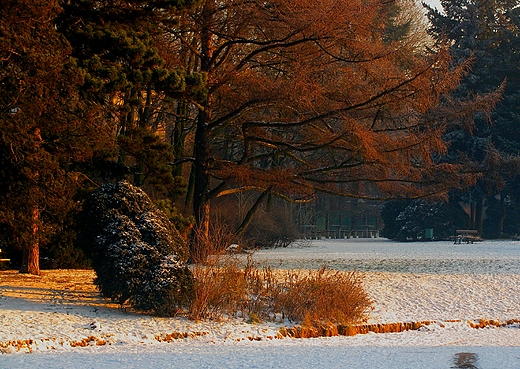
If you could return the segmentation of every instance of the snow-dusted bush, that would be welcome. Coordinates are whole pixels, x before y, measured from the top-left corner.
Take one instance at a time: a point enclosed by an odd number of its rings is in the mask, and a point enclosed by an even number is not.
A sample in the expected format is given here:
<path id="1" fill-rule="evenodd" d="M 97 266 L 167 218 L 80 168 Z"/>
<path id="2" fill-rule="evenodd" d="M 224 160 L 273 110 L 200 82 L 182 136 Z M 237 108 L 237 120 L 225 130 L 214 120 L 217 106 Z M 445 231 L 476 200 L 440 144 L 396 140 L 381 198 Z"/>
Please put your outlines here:
<path id="1" fill-rule="evenodd" d="M 140 189 L 124 181 L 116 184 L 107 184 L 102 186 L 89 197 L 84 206 L 83 242 L 89 245 L 92 257 L 92 263 L 97 275 L 96 282 L 103 296 L 118 301 L 122 304 L 128 301 L 135 309 L 152 312 L 164 316 L 174 315 L 180 309 L 188 306 L 192 299 L 194 282 L 192 273 L 187 265 L 188 249 L 178 232 L 165 215 L 157 209 L 149 197 Z"/>
<path id="2" fill-rule="evenodd" d="M 424 200 L 415 200 L 408 203 L 408 205 L 399 213 L 394 222 L 395 232 L 394 239 L 401 241 L 416 241 L 425 239 L 425 229 L 429 228 L 433 230 L 434 239 L 441 240 L 446 239 L 455 234 L 455 230 L 463 226 L 464 222 L 464 213 L 458 204 L 428 202 Z"/>

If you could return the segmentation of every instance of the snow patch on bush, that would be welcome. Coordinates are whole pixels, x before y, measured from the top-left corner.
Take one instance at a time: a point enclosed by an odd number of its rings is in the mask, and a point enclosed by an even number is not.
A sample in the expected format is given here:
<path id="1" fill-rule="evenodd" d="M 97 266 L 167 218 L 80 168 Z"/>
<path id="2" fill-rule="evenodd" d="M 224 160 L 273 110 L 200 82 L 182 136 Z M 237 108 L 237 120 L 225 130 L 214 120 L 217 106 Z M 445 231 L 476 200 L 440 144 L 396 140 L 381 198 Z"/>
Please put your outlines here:
<path id="1" fill-rule="evenodd" d="M 191 272 L 186 263 L 188 255 L 187 246 L 166 216 L 157 209 L 149 197 L 140 189 L 127 182 L 120 182 L 116 184 L 105 184 L 93 193 L 86 203 L 84 210 L 85 216 L 84 237 L 91 241 L 94 268 L 97 275 L 96 282 L 103 296 L 117 301 L 121 304 L 127 302 L 135 309 L 152 312 L 159 315 L 175 315 L 179 310 L 188 305 L 192 298 L 194 280 Z"/>

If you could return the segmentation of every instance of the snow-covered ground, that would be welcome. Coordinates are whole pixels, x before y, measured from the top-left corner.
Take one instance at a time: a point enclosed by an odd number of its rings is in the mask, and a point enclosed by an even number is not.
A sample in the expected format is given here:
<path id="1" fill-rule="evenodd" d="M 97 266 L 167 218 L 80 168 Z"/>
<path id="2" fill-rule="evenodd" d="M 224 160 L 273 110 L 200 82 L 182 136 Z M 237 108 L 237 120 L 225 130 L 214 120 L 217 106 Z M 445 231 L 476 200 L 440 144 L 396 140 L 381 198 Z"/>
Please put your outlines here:
<path id="1" fill-rule="evenodd" d="M 166 319 L 121 312 L 115 307 L 104 304 L 90 287 L 64 283 L 65 288 L 57 290 L 48 281 L 47 289 L 38 284 L 42 277 L 33 277 L 35 284 L 26 283 L 23 289 L 13 287 L 14 274 L 0 273 L 0 368 L 141 368 L 164 367 L 197 368 L 439 368 L 520 368 L 520 333 L 519 324 L 479 329 L 471 328 L 467 322 L 482 319 L 506 321 L 520 319 L 520 241 L 488 241 L 471 245 L 454 245 L 450 242 L 418 243 L 400 243 L 379 239 L 299 241 L 293 247 L 255 252 L 254 259 L 277 268 L 319 268 L 325 264 L 332 269 L 362 271 L 365 287 L 375 302 L 370 323 L 425 321 L 433 322 L 415 331 L 312 339 L 275 339 L 279 326 L 275 322 L 251 325 L 239 321 L 227 322 L 193 322 L 182 318 Z M 53 282 L 67 281 L 67 271 L 62 271 Z M 173 334 L 185 333 L 189 338 L 172 339 Z M 85 271 L 85 281 L 93 277 L 92 273 Z"/>

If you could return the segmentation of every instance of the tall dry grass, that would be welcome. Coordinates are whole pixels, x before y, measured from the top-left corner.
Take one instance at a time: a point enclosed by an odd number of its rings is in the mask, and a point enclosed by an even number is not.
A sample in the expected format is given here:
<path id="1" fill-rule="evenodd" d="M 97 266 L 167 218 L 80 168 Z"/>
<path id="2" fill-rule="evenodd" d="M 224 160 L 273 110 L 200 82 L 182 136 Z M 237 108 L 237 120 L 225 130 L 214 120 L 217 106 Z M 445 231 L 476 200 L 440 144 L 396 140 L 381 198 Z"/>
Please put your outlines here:
<path id="1" fill-rule="evenodd" d="M 286 272 L 281 282 L 281 289 L 276 298 L 275 309 L 283 312 L 286 317 L 292 321 L 300 322 L 304 325 L 317 326 L 330 323 L 344 325 L 357 324 L 365 322 L 372 305 L 372 301 L 363 289 L 361 277 L 358 273 L 334 271 L 323 267 L 319 270 L 299 271 Z"/>
<path id="2" fill-rule="evenodd" d="M 217 243 L 207 242 L 208 249 L 202 251 L 192 269 L 195 279 L 195 298 L 189 312 L 189 317 L 194 320 L 211 319 L 220 319 L 239 315 L 247 318 L 252 322 L 275 319 L 286 318 L 295 323 L 311 326 L 321 326 L 325 324 L 340 324 L 344 325 L 361 323 L 367 320 L 367 315 L 373 303 L 363 288 L 361 276 L 357 273 L 334 271 L 324 267 L 319 270 L 275 271 L 267 266 L 259 266 L 250 255 L 246 258 L 239 255 L 229 255 L 222 251 L 222 239 Z"/>

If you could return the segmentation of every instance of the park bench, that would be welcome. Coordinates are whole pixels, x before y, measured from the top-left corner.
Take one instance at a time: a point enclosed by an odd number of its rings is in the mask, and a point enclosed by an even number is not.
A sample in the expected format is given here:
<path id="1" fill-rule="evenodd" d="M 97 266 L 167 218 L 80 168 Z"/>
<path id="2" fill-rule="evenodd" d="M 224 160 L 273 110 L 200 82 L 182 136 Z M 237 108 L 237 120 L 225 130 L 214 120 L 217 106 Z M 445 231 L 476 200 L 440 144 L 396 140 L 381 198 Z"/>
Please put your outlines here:
<path id="1" fill-rule="evenodd" d="M 478 232 L 477 230 L 469 229 L 464 229 L 460 230 L 456 230 L 456 235 L 451 237 L 454 239 L 454 244 L 459 244 L 463 243 L 472 244 L 476 242 L 482 241 L 482 237 L 478 236 Z"/>
<path id="2" fill-rule="evenodd" d="M 10 262 L 10 259 L 2 258 L 1 259 L 2 249 L 0 249 L 0 262 Z"/>

